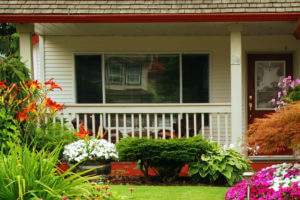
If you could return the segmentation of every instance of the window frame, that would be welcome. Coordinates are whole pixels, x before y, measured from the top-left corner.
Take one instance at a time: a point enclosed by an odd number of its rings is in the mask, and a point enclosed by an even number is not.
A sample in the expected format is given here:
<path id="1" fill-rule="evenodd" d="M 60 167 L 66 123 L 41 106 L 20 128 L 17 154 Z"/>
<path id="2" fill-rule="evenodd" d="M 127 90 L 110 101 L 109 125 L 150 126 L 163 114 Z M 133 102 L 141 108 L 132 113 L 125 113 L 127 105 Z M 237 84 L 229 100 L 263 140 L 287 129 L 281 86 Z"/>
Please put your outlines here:
<path id="1" fill-rule="evenodd" d="M 114 55 L 118 56 L 127 55 L 142 55 L 146 54 L 155 55 L 160 55 L 175 54 L 179 56 L 179 93 L 180 101 L 177 103 L 163 103 L 166 104 L 191 104 L 189 103 L 183 103 L 183 93 L 182 72 L 182 55 L 189 54 L 203 55 L 207 55 L 208 57 L 208 102 L 209 104 L 212 100 L 211 94 L 212 86 L 211 82 L 212 82 L 211 72 L 212 68 L 213 52 L 209 51 L 190 51 L 176 52 L 172 51 L 164 52 L 157 52 L 152 51 L 148 52 L 72 52 L 73 56 L 73 71 L 74 89 L 76 85 L 75 72 L 75 56 L 78 55 L 98 55 L 100 59 L 101 57 L 102 63 L 101 62 L 102 78 L 102 93 L 103 93 L 102 97 L 103 99 L 102 104 L 113 104 L 115 105 L 117 103 L 106 103 L 106 96 L 105 92 L 106 84 L 106 61 L 105 59 L 107 55 Z M 142 103 L 145 105 L 149 104 L 151 105 L 156 104 L 160 104 L 158 103 Z M 76 100 L 76 91 L 74 91 L 74 100 Z M 125 83 L 126 81 L 126 70 L 125 72 Z M 129 103 L 123 103 L 126 104 L 131 104 Z"/>

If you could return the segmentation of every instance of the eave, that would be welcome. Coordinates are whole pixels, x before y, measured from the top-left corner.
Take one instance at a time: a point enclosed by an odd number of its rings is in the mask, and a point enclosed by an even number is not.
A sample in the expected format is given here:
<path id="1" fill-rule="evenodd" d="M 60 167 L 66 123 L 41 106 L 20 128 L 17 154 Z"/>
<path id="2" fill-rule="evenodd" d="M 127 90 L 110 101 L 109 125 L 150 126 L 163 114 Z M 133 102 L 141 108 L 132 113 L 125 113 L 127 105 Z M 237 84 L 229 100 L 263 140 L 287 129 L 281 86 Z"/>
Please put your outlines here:
<path id="1" fill-rule="evenodd" d="M 164 22 L 246 22 L 269 21 L 296 21 L 300 19 L 300 12 L 291 12 L 287 13 L 224 13 L 202 14 L 87 14 L 70 15 L 52 14 L 0 14 L 0 22 L 21 23 L 141 23 Z"/>

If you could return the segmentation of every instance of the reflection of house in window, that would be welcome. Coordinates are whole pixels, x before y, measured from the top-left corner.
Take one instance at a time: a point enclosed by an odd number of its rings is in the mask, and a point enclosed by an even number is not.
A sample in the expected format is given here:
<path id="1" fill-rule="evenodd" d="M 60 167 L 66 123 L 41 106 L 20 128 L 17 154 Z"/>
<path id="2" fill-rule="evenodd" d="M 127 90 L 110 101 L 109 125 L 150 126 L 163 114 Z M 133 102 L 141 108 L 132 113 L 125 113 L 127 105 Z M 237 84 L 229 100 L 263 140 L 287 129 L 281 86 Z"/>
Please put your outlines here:
<path id="1" fill-rule="evenodd" d="M 126 84 L 129 85 L 141 85 L 141 65 L 137 64 L 131 64 L 133 65 L 128 65 L 126 68 Z"/>
<path id="2" fill-rule="evenodd" d="M 115 85 L 123 85 L 124 81 L 124 65 L 120 63 L 111 63 L 107 69 L 107 79 L 108 84 Z"/>

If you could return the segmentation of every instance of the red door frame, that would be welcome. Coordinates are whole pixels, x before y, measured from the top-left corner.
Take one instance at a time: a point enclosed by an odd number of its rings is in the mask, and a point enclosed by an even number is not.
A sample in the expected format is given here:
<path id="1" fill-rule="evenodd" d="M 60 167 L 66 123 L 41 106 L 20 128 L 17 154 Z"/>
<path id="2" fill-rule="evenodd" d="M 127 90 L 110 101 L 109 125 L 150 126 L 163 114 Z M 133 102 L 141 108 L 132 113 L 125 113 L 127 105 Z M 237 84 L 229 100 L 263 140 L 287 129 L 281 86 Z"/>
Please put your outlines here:
<path id="1" fill-rule="evenodd" d="M 255 82 L 254 78 L 255 72 L 255 61 L 262 60 L 285 60 L 286 62 L 286 76 L 291 75 L 292 77 L 293 73 L 293 55 L 290 53 L 281 53 L 279 54 L 276 53 L 272 54 L 247 54 L 248 64 L 247 68 L 248 74 L 247 102 L 248 118 L 248 124 L 252 123 L 254 118 L 258 117 L 262 117 L 266 114 L 274 112 L 272 111 L 255 111 L 255 90 L 254 92 L 255 86 Z M 249 102 L 250 103 L 252 103 L 252 110 L 250 110 Z M 252 102 L 249 101 L 250 94 L 252 97 Z"/>

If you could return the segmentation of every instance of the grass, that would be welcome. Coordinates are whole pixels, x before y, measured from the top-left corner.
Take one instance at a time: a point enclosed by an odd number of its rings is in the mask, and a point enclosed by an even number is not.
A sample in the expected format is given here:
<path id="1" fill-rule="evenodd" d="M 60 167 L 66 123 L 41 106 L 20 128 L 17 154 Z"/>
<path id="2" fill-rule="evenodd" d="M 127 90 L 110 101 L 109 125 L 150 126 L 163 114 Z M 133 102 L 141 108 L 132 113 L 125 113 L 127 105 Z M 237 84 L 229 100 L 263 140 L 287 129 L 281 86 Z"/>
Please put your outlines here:
<path id="1" fill-rule="evenodd" d="M 226 187 L 199 186 L 149 186 L 117 185 L 113 185 L 112 190 L 113 194 L 117 194 L 123 196 L 132 197 L 129 199 L 138 200 L 223 200 L 227 189 Z M 130 190 L 132 190 L 132 195 L 130 191 Z"/>

